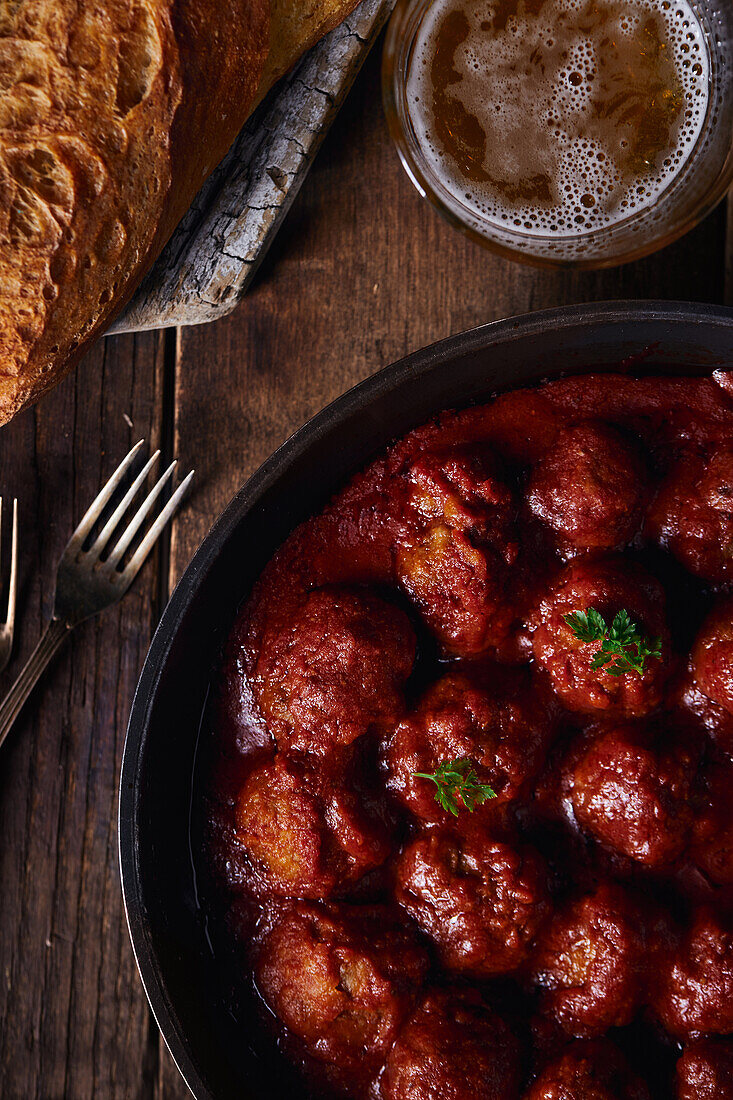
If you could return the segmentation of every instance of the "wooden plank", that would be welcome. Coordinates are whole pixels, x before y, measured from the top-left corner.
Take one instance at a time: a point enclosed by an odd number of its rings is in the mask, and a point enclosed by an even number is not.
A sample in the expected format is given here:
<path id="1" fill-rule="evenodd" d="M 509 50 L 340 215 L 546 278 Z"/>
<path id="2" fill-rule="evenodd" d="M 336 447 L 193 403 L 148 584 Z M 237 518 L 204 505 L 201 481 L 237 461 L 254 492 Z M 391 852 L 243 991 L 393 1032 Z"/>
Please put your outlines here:
<path id="1" fill-rule="evenodd" d="M 131 952 L 122 906 L 117 863 L 116 808 L 119 767 L 130 701 L 158 612 L 158 571 L 151 562 L 121 605 L 79 628 L 38 687 L 0 756 L 0 952 L 2 957 L 0 1095 L 8 1100 L 153 1097 L 159 1047 Z M 39 405 L 3 429 L 0 445 L 0 487 L 5 497 L 18 495 L 21 521 L 19 635 L 15 661 L 1 681 L 4 691 L 51 614 L 54 571 L 66 540 L 100 486 L 135 439 L 144 436 L 155 444 L 160 439 L 163 378 L 162 337 L 148 335 L 100 342 L 77 371 Z"/>
<path id="2" fill-rule="evenodd" d="M 610 298 L 654 297 L 722 301 L 724 258 L 724 212 L 722 208 L 681 242 L 637 264 L 597 273 L 543 271 L 497 258 L 447 225 L 416 193 L 399 164 L 382 113 L 379 82 L 380 48 L 375 48 L 332 130 L 252 290 L 232 315 L 210 327 L 183 329 L 176 395 L 176 448 L 201 470 L 200 488 L 186 522 L 173 533 L 172 580 L 176 579 L 213 520 L 247 476 L 301 423 L 345 389 L 403 354 L 448 335 L 498 317 L 563 303 Z"/>

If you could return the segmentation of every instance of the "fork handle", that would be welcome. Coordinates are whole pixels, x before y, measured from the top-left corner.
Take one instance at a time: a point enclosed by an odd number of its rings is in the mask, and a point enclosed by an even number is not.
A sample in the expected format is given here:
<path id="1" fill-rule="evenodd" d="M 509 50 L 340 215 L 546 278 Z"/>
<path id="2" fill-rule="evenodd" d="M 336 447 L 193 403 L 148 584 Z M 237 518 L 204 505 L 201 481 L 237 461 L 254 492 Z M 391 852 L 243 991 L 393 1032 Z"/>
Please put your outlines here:
<path id="1" fill-rule="evenodd" d="M 5 698 L 0 705 L 0 748 L 4 742 L 14 722 L 38 680 L 52 658 L 71 631 L 71 627 L 60 619 L 54 617 L 49 623 L 43 635 Z"/>

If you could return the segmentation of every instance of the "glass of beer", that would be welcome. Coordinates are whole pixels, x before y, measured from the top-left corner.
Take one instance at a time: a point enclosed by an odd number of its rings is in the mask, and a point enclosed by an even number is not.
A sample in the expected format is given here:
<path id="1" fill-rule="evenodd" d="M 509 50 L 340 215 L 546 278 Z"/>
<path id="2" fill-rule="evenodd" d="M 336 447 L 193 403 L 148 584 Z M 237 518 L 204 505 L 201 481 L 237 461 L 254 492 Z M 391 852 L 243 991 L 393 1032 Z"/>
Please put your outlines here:
<path id="1" fill-rule="evenodd" d="M 698 223 L 722 198 L 733 180 L 733 0 L 398 0 L 384 41 L 383 92 L 389 126 L 404 166 L 416 187 L 449 221 L 504 256 L 547 266 L 603 267 L 637 259 L 673 241 Z"/>

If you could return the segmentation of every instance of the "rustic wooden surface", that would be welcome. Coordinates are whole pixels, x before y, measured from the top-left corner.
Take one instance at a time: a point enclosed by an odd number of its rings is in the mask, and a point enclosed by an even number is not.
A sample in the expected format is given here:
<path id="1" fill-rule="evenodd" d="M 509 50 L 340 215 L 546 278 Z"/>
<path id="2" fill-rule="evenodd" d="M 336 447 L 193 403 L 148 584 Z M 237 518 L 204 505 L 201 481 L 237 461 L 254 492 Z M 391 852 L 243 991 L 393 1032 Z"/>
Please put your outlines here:
<path id="1" fill-rule="evenodd" d="M 208 327 L 108 339 L 48 398 L 4 429 L 0 441 L 0 491 L 19 496 L 21 511 L 21 627 L 15 665 L 29 652 L 51 610 L 51 579 L 62 546 L 99 485 L 134 439 L 144 435 L 198 469 L 195 494 L 166 546 L 119 608 L 82 627 L 48 673 L 0 757 L 0 949 L 3 981 L 0 991 L 0 1096 L 5 1100 L 54 1100 L 182 1098 L 188 1095 L 159 1039 L 146 1005 L 127 938 L 118 879 L 115 827 L 117 777 L 129 705 L 149 639 L 168 592 L 211 523 L 237 487 L 288 434 L 333 397 L 401 354 L 454 332 L 501 316 L 568 302 L 625 297 L 657 297 L 722 302 L 726 295 L 726 215 L 723 207 L 686 239 L 657 256 L 616 271 L 582 275 L 541 272 L 496 259 L 443 224 L 412 190 L 389 143 L 379 100 L 378 49 L 366 64 L 249 295 L 231 316 Z"/>

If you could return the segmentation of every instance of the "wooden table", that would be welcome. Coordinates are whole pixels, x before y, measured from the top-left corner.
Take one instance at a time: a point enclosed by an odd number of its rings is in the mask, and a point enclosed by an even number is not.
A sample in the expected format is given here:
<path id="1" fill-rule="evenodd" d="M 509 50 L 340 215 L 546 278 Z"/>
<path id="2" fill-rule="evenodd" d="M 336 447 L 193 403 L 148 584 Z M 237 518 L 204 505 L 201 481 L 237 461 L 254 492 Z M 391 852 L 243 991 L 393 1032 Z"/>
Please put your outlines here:
<path id="1" fill-rule="evenodd" d="M 366 64 L 249 296 L 232 316 L 211 326 L 107 339 L 93 349 L 78 370 L 38 405 L 1 431 L 0 488 L 4 497 L 19 496 L 21 521 L 20 631 L 15 658 L 0 691 L 30 651 L 51 611 L 54 568 L 69 534 L 98 489 L 133 441 L 143 436 L 197 471 L 194 495 L 170 536 L 120 607 L 81 627 L 45 677 L 0 757 L 0 951 L 2 961 L 0 1091 L 3 1100 L 80 1100 L 91 1097 L 144 1100 L 188 1095 L 152 1021 L 134 963 L 124 918 L 117 863 L 116 814 L 118 772 L 131 699 L 151 636 L 170 591 L 212 522 L 239 485 L 283 439 L 332 398 L 394 359 L 427 343 L 495 318 L 557 304 L 612 298 L 654 298 L 723 302 L 728 295 L 725 206 L 680 243 L 638 264 L 607 272 L 584 274 L 542 272 L 495 258 L 451 229 L 412 190 L 388 138 L 379 99 L 379 46 Z"/>

